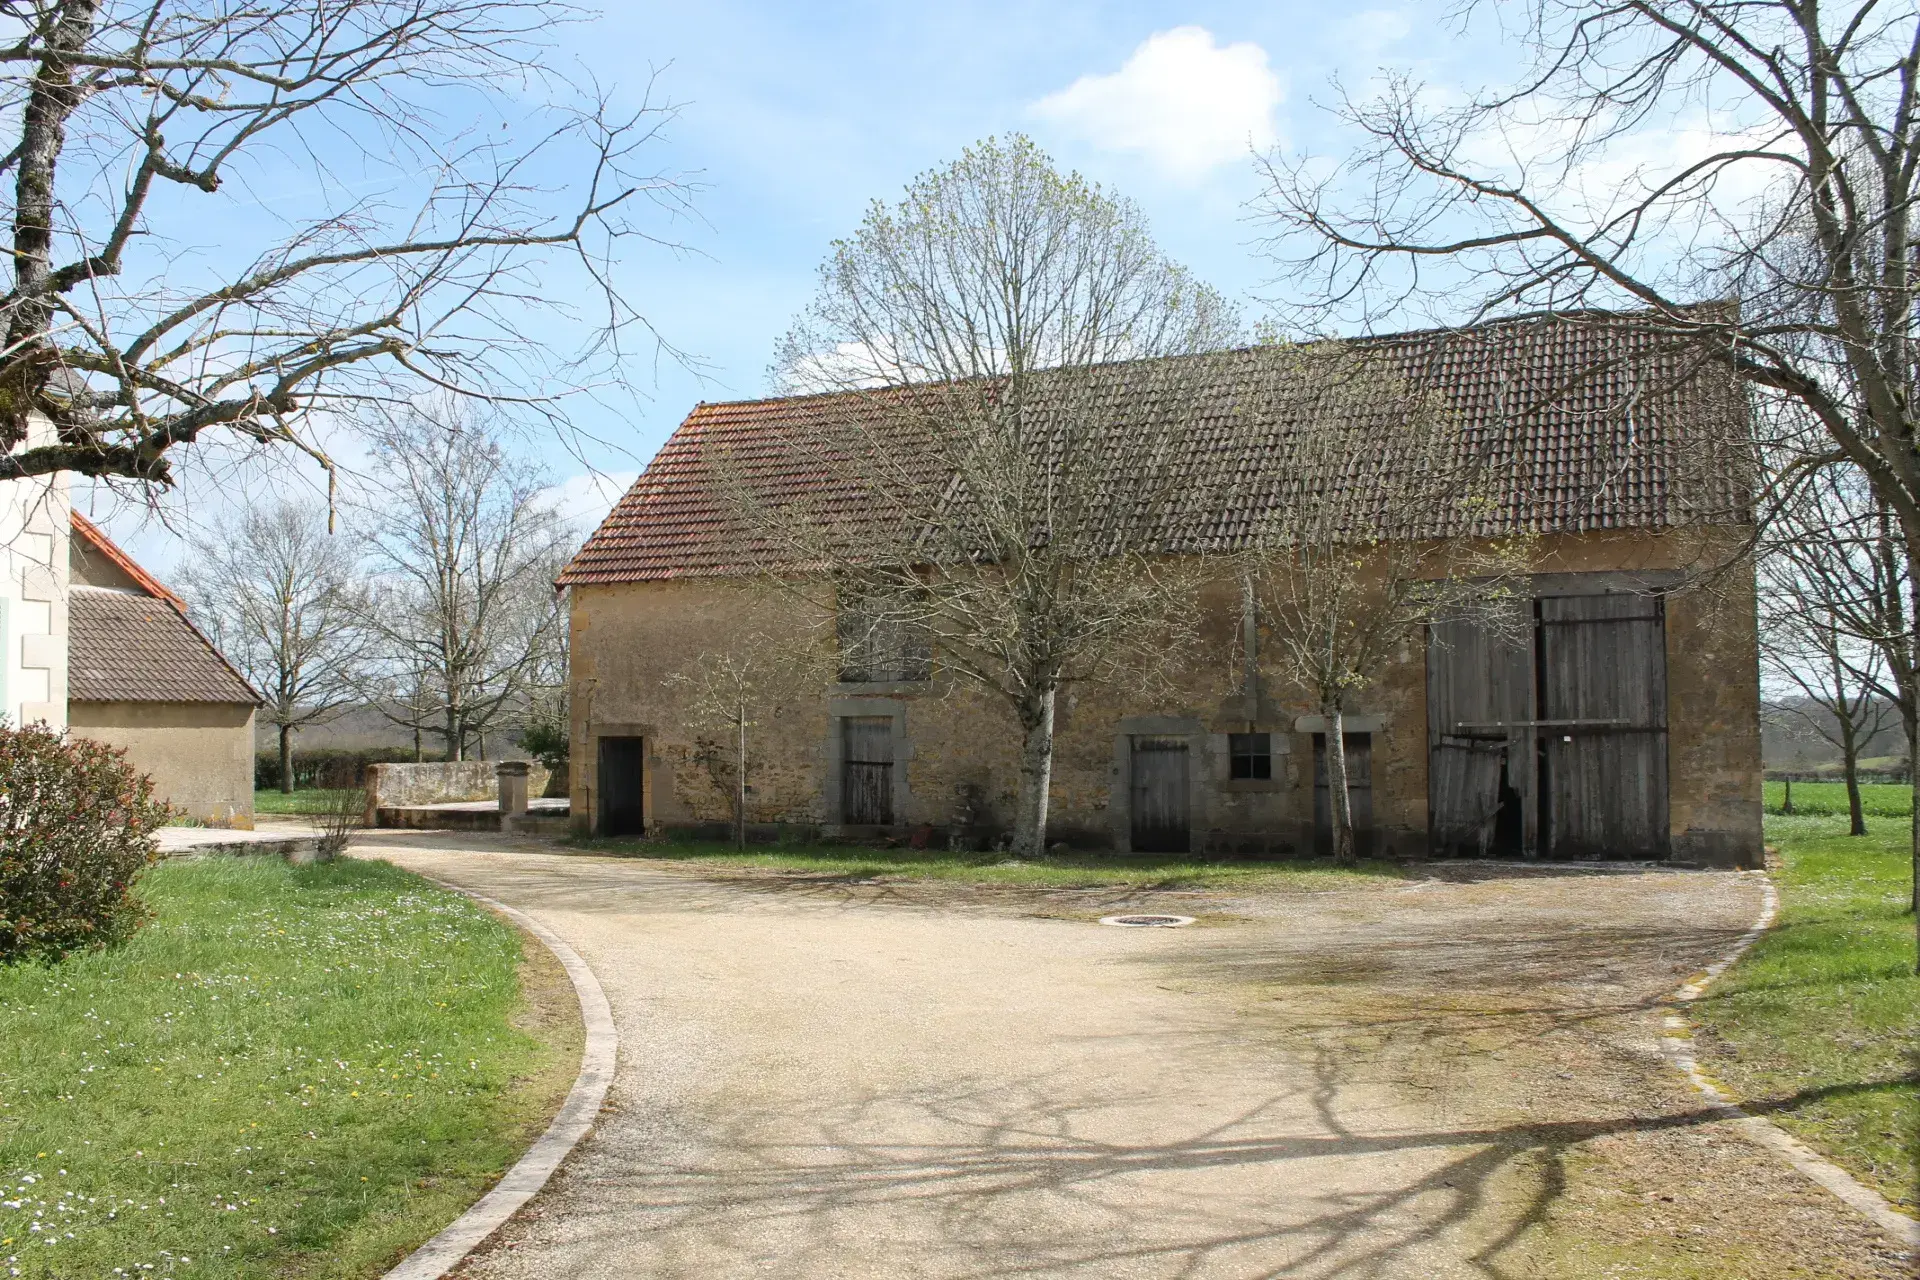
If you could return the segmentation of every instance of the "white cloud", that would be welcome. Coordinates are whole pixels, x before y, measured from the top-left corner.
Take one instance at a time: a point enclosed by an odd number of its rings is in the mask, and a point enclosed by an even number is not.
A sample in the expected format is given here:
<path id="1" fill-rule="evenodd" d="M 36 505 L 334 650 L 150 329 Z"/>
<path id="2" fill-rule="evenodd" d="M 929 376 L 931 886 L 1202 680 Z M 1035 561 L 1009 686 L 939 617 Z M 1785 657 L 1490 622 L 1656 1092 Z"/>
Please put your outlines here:
<path id="1" fill-rule="evenodd" d="M 566 478 L 548 491 L 557 514 L 584 537 L 599 525 L 619 499 L 640 475 L 637 471 L 595 472 L 577 474 Z"/>
<path id="2" fill-rule="evenodd" d="M 1137 47 L 1119 71 L 1104 76 L 1087 76 L 1034 104 L 1033 113 L 1077 139 L 1104 149 L 1142 154 L 1170 175 L 1191 180 L 1222 164 L 1243 161 L 1251 148 L 1266 149 L 1278 140 L 1273 115 L 1285 96 L 1285 87 L 1260 45 L 1245 42 L 1222 46 L 1202 27 L 1185 26 L 1154 34 Z"/>

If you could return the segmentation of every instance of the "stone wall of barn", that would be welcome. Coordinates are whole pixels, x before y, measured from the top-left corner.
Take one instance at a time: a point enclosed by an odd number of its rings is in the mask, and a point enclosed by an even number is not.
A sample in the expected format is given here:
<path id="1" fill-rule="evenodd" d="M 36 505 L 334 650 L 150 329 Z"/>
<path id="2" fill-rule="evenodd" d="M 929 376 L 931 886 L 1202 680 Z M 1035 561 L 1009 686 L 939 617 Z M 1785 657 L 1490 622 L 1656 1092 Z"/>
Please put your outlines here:
<path id="1" fill-rule="evenodd" d="M 1120 683 L 1069 688 L 1058 707 L 1051 839 L 1085 847 L 1128 847 L 1127 751 L 1132 735 L 1167 736 L 1189 743 L 1193 850 L 1258 855 L 1305 852 L 1313 846 L 1315 708 L 1294 690 L 1269 686 L 1256 706 L 1241 696 L 1240 598 L 1224 584 L 1204 609 L 1205 656 L 1185 666 L 1174 690 L 1154 694 Z M 643 738 L 646 827 L 722 836 L 732 817 L 733 745 L 723 728 L 693 723 L 694 689 L 677 680 L 700 654 L 781 634 L 823 635 L 792 597 L 711 580 L 573 587 L 573 811 L 578 828 L 593 831 L 599 811 L 598 741 L 605 736 Z M 893 717 L 895 824 L 891 831 L 851 830 L 844 834 L 990 847 L 1012 821 L 1019 732 L 1003 703 L 939 674 L 924 683 L 798 687 L 749 730 L 749 820 L 758 836 L 841 831 L 839 716 Z M 1668 598 L 1666 626 L 1671 837 L 1676 858 L 1752 865 L 1761 851 L 1757 655 L 1751 573 L 1732 572 Z M 1425 650 L 1415 638 L 1400 649 L 1375 683 L 1352 698 L 1347 729 L 1372 734 L 1373 849 L 1392 856 L 1425 850 L 1428 804 Z M 1546 539 L 1537 567 L 1542 574 L 1698 570 L 1731 537 L 1653 537 L 1637 533 Z M 1271 733 L 1272 778 L 1229 778 L 1229 733 Z"/>

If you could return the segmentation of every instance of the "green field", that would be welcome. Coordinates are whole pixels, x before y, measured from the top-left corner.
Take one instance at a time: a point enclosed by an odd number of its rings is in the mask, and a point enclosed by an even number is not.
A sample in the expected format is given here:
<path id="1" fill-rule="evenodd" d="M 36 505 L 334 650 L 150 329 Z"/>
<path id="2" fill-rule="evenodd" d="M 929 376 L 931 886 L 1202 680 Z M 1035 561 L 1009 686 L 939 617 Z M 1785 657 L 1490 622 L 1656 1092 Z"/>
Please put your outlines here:
<path id="1" fill-rule="evenodd" d="M 1795 781 L 1791 788 L 1796 814 L 1814 816 L 1833 815 L 1846 816 L 1848 809 L 1845 785 L 1841 782 L 1809 782 Z M 1912 789 L 1904 784 L 1863 783 L 1861 787 L 1863 810 L 1868 817 L 1904 817 L 1912 814 Z M 1764 807 L 1767 815 L 1781 815 L 1786 789 L 1782 781 L 1769 780 L 1764 783 Z"/>
<path id="2" fill-rule="evenodd" d="M 1920 979 L 1914 975 L 1914 920 L 1908 909 L 1911 879 L 1905 819 L 1872 819 L 1867 837 L 1846 837 L 1844 817 L 1770 817 L 1767 835 L 1782 853 L 1780 921 L 1696 1006 L 1704 1068 L 1767 1114 L 1910 1211 L 1920 1206 Z"/>
<path id="3" fill-rule="evenodd" d="M 159 917 L 120 951 L 73 957 L 59 966 L 0 969 L 0 1276 L 373 1277 L 462 1211 L 523 1149 L 577 1065 L 576 1031 L 538 1041 L 512 1024 L 521 1009 L 521 942 L 514 932 L 464 899 L 382 863 L 351 861 L 300 868 L 269 859 L 208 859 L 161 864 L 141 884 Z"/>
<path id="4" fill-rule="evenodd" d="M 354 793 L 344 791 L 324 789 L 301 789 L 288 794 L 277 790 L 259 790 L 255 792 L 255 809 L 258 814 L 316 815 L 330 812 L 340 796 Z"/>
<path id="5" fill-rule="evenodd" d="M 672 861 L 715 869 L 805 876 L 852 881 L 937 881 L 1033 888 L 1123 887 L 1132 889 L 1317 887 L 1331 889 L 1403 881 L 1418 873 L 1393 862 L 1362 862 L 1344 869 L 1323 858 L 1243 861 L 1195 859 L 1189 855 L 1067 853 L 1036 860 L 1017 860 L 1004 853 L 966 853 L 823 843 L 780 847 L 750 846 L 744 853 L 723 842 L 578 839 L 571 843 L 583 851 Z"/>

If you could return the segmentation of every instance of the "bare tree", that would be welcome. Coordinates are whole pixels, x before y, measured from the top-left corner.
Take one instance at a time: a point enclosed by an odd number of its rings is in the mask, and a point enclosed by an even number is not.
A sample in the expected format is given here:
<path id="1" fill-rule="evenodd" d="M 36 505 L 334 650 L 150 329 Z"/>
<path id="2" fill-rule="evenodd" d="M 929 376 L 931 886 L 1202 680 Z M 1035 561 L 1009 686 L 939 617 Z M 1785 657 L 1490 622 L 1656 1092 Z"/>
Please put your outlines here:
<path id="1" fill-rule="evenodd" d="M 19 0 L 0 14 L 0 173 L 13 174 L 0 199 L 11 241 L 0 362 L 0 479 L 63 471 L 168 484 L 172 450 L 217 429 L 326 456 L 305 425 L 314 414 L 389 394 L 394 382 L 539 403 L 558 416 L 557 395 L 617 370 L 622 334 L 640 321 L 615 285 L 614 247 L 641 234 L 634 208 L 649 199 L 677 205 L 684 189 L 667 177 L 636 171 L 640 151 L 670 113 L 647 105 L 625 115 L 551 66 L 550 28 L 588 16 L 564 0 L 314 0 L 264 5 L 238 0 Z M 281 164 L 297 165 L 301 214 L 212 257 L 182 247 L 211 214 L 228 226 L 268 224 Z M 587 326 L 576 351 L 549 351 L 531 336 L 536 312 L 554 317 L 539 337 L 551 344 L 579 301 Z M 34 414 L 52 419 L 57 439 L 23 448 Z"/>
<path id="2" fill-rule="evenodd" d="M 789 390 L 832 390 L 780 444 L 786 454 L 825 478 L 820 503 L 757 492 L 748 459 L 713 459 L 789 588 L 795 563 L 816 570 L 805 582 L 829 614 L 846 606 L 869 628 L 930 637 L 941 670 L 1007 707 L 1022 740 L 1012 850 L 1029 857 L 1046 849 L 1056 696 L 1063 686 L 1127 670 L 1151 649 L 1147 636 L 1178 618 L 1177 572 L 1164 561 L 1169 513 L 1191 495 L 1192 479 L 1178 473 L 1208 380 L 1202 359 L 1160 359 L 1219 348 L 1238 332 L 1232 308 L 1157 250 L 1137 207 L 1055 167 L 1027 138 L 980 143 L 951 165 L 916 178 L 899 206 L 872 205 L 860 228 L 821 267 L 818 297 L 783 342 L 777 371 Z"/>
<path id="3" fill-rule="evenodd" d="M 1508 46 L 1528 48 L 1533 60 L 1511 89 L 1452 101 L 1400 77 L 1373 101 L 1343 100 L 1338 111 L 1365 141 L 1342 165 L 1278 156 L 1268 163 L 1275 252 L 1311 313 L 1377 315 L 1441 297 L 1447 318 L 1626 305 L 1644 310 L 1647 329 L 1734 370 L 1759 397 L 1789 401 L 1820 425 L 1827 445 L 1807 466 L 1842 457 L 1859 467 L 1891 514 L 1910 561 L 1920 546 L 1920 450 L 1916 450 L 1914 217 L 1920 180 L 1920 13 L 1867 0 L 1821 5 L 1792 0 L 1529 0 Z M 1710 123 L 1705 143 L 1689 151 L 1668 146 L 1674 120 L 1689 112 Z M 1914 808 L 1914 906 L 1920 910 L 1920 804 Z M 1650 143 L 1665 164 L 1636 164 L 1622 157 Z M 1735 292 L 1739 306 L 1689 305 Z"/>
<path id="4" fill-rule="evenodd" d="M 1490 498 L 1496 477 L 1466 443 L 1455 417 L 1441 399 L 1412 389 L 1384 353 L 1330 343 L 1278 350 L 1263 362 L 1254 397 L 1271 406 L 1285 406 L 1296 427 L 1281 437 L 1271 473 L 1283 478 L 1283 491 L 1273 496 L 1234 562 L 1256 613 L 1273 638 L 1261 660 L 1312 700 L 1323 720 L 1333 855 L 1344 863 L 1357 856 L 1345 746 L 1345 718 L 1351 699 L 1378 680 L 1394 654 L 1439 619 L 1477 620 L 1492 630 L 1513 625 L 1512 587 L 1533 561 L 1531 539 L 1502 535 Z"/>
<path id="5" fill-rule="evenodd" d="M 293 791 L 292 743 L 296 731 L 324 720 L 355 698 L 361 670 L 370 650 L 356 544 L 345 535 L 329 535 L 327 511 L 317 503 L 287 500 L 248 508 L 194 543 L 192 562 L 181 578 L 195 616 L 203 621 L 223 653 L 235 662 L 265 699 L 260 718 L 277 729 L 282 792 Z"/>
<path id="6" fill-rule="evenodd" d="M 366 616 L 397 689 L 432 698 L 448 760 L 464 759 L 471 740 L 524 709 L 534 680 L 563 641 L 564 619 L 551 585 L 570 547 L 570 533 L 548 503 L 546 476 L 507 451 L 504 421 L 446 398 L 385 416 L 370 427 L 378 484 L 363 506 L 370 559 L 380 587 Z"/>
<path id="7" fill-rule="evenodd" d="M 705 650 L 667 680 L 667 684 L 688 694 L 687 724 L 720 735 L 699 745 L 717 786 L 729 793 L 736 847 L 745 849 L 749 808 L 751 755 L 752 736 L 798 697 L 813 695 L 825 673 L 816 658 L 820 645 L 809 645 L 790 628 L 777 636 L 749 630 L 733 630 L 722 647 Z"/>
<path id="8" fill-rule="evenodd" d="M 1902 547 L 1893 533 L 1889 512 L 1873 498 L 1858 470 L 1841 463 L 1806 476 L 1784 500 L 1768 528 L 1760 565 L 1761 657 L 1776 684 L 1799 695 L 1786 710 L 1841 753 L 1852 835 L 1866 835 L 1858 768 L 1862 747 L 1880 733 L 1891 714 L 1897 714 L 1905 731 L 1908 759 L 1913 760 L 1916 707 L 1912 630 L 1906 603 L 1911 591 Z"/>

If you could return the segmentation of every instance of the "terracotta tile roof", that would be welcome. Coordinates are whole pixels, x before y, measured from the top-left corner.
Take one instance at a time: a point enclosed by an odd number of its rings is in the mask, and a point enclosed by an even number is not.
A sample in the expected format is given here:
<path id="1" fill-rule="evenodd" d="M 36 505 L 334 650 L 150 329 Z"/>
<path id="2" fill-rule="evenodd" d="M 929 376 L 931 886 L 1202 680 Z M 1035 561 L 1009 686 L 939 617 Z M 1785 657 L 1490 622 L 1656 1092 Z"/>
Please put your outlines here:
<path id="1" fill-rule="evenodd" d="M 1409 387 L 1438 395 L 1458 418 L 1463 446 L 1491 463 L 1499 480 L 1475 531 L 1489 534 L 1570 532 L 1746 522 L 1750 506 L 1744 463 L 1745 399 L 1725 369 L 1622 314 L 1584 313 L 1376 338 L 1350 345 L 1397 368 Z M 745 486 L 770 505 L 796 504 L 855 540 L 886 525 L 889 516 L 857 482 L 860 465 L 823 466 L 817 443 L 851 413 L 884 415 L 889 393 L 784 398 L 697 406 L 561 574 L 560 586 L 737 574 L 763 561 L 766 553 L 730 514 L 723 483 Z M 1171 466 L 1230 480 L 1207 485 L 1205 507 L 1182 513 L 1171 540 L 1192 549 L 1228 549 L 1240 542 L 1288 491 L 1285 438 L 1314 428 L 1316 411 L 1274 378 L 1275 349 L 1257 347 L 1210 357 L 1201 410 Z M 1106 367 L 1115 430 L 1152 415 L 1150 362 Z M 1409 530 L 1432 527 L 1438 512 L 1410 518 Z M 926 454 L 900 450 L 909 465 Z"/>
<path id="2" fill-rule="evenodd" d="M 129 576 L 145 593 L 74 585 L 69 591 L 68 700 L 90 702 L 169 702 L 261 704 L 262 698 L 186 616 L 184 604 L 78 511 L 71 514 L 73 535 Z"/>
<path id="3" fill-rule="evenodd" d="M 77 510 L 70 513 L 72 534 L 83 541 L 103 558 L 121 570 L 150 595 L 164 600 L 184 611 L 184 602 L 117 546 L 104 532 Z"/>
<path id="4" fill-rule="evenodd" d="M 69 700 L 84 702 L 168 702 L 260 704 L 261 699 L 175 606 L 157 597 L 107 589 L 76 587 L 69 592 Z"/>

